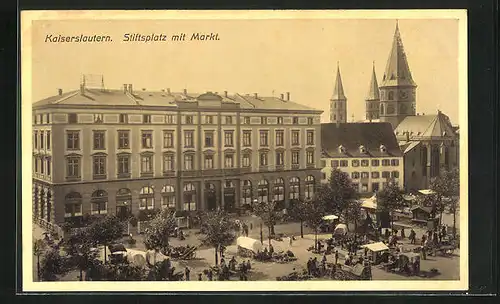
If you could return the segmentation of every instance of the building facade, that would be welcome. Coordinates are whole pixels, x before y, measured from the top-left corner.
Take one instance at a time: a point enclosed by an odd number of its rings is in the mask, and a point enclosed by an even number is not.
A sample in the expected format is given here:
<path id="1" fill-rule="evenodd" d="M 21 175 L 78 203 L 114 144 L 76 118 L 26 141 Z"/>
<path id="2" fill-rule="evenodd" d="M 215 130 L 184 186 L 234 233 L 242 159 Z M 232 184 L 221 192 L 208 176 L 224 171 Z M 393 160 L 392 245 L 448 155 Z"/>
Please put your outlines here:
<path id="1" fill-rule="evenodd" d="M 88 86 L 83 82 L 79 90 L 57 95 L 33 104 L 33 215 L 53 223 L 78 220 L 85 214 L 116 214 L 124 217 L 142 210 L 166 207 L 186 211 L 224 209 L 231 211 L 250 203 L 255 199 L 260 201 L 275 200 L 286 204 L 292 199 L 312 197 L 321 177 L 320 158 L 321 154 L 320 117 L 322 112 L 290 101 L 290 94 L 282 94 L 281 98 L 252 95 L 206 93 L 202 94 L 172 93 L 169 89 L 158 92 L 134 90 L 131 84 L 124 85 L 122 91 Z"/>
<path id="2" fill-rule="evenodd" d="M 393 180 L 403 187 L 404 183 L 404 168 L 403 155 L 399 147 L 390 123 L 356 123 L 334 124 L 321 124 L 322 142 L 322 183 L 327 183 L 333 169 L 337 168 L 349 175 L 353 184 L 360 194 L 364 196 L 370 196 L 375 192 L 382 190 L 387 184 L 389 180 Z"/>

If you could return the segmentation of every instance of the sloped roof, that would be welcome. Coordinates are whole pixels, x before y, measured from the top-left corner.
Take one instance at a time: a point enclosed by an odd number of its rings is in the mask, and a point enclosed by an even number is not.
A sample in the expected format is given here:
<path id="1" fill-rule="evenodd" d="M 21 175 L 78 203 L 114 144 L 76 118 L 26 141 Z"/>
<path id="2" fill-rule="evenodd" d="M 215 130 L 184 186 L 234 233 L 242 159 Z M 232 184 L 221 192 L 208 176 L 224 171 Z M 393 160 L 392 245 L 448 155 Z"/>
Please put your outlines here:
<path id="1" fill-rule="evenodd" d="M 403 155 L 400 149 L 390 123 L 342 123 L 340 124 L 330 123 L 321 124 L 322 150 L 326 157 L 363 157 L 372 156 L 376 157 L 389 156 L 393 156 L 398 157 Z M 360 145 L 365 147 L 367 153 L 360 153 Z M 342 145 L 345 149 L 345 153 L 341 153 L 338 148 Z M 380 148 L 381 144 L 385 146 L 387 152 L 382 152 Z"/>
<path id="2" fill-rule="evenodd" d="M 323 111 L 288 100 L 284 100 L 277 97 L 265 97 L 236 94 L 220 96 L 216 93 L 208 92 L 202 94 L 198 93 L 185 93 L 157 91 L 136 90 L 132 94 L 126 93 L 122 90 L 105 89 L 107 90 L 85 88 L 83 95 L 79 90 L 68 92 L 61 95 L 52 96 L 39 101 L 33 104 L 33 108 L 49 105 L 77 105 L 84 106 L 88 105 L 95 106 L 128 106 L 177 107 L 178 102 L 197 102 L 201 107 L 206 102 L 215 101 L 238 104 L 243 109 L 262 109 L 292 111 L 308 111 L 323 112 Z"/>
<path id="3" fill-rule="evenodd" d="M 387 63 L 381 86 L 416 86 L 416 85 L 412 78 L 411 71 L 410 71 L 399 30 L 398 24 L 396 24 L 396 28 L 391 49 Z"/>
<path id="4" fill-rule="evenodd" d="M 372 77 L 370 83 L 368 94 L 366 100 L 380 100 L 380 97 L 379 88 L 375 71 L 375 66 L 373 65 Z"/>
<path id="5" fill-rule="evenodd" d="M 394 131 L 397 137 L 404 136 L 407 134 L 409 139 L 420 138 L 432 138 L 455 137 L 455 133 L 448 117 L 438 110 L 438 114 L 432 115 L 425 115 L 409 116 L 405 117 L 403 121 L 401 121 Z"/>
<path id="6" fill-rule="evenodd" d="M 333 94 L 331 99 L 334 100 L 345 100 L 346 98 L 343 87 L 340 71 L 339 65 L 337 65 L 337 74 L 334 86 L 334 89 Z"/>
<path id="7" fill-rule="evenodd" d="M 429 207 L 419 206 L 415 206 L 411 208 L 411 210 L 412 212 L 416 210 L 421 210 L 425 212 L 430 214 L 432 211 L 433 210 Z"/>

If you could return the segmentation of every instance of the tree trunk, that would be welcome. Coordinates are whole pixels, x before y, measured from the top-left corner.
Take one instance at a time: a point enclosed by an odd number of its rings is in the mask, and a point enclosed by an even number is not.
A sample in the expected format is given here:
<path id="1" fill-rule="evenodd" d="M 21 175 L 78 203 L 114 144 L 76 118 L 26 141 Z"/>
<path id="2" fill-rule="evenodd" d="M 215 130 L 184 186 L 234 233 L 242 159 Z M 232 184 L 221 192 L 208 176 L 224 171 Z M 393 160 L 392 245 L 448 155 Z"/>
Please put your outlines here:
<path id="1" fill-rule="evenodd" d="M 271 245 L 271 227 L 268 227 L 268 233 L 269 233 L 268 237 L 269 245 Z"/>
<path id="2" fill-rule="evenodd" d="M 301 238 L 304 238 L 303 231 L 303 222 L 301 219 L 300 224 L 300 232 Z"/>
<path id="3" fill-rule="evenodd" d="M 391 222 L 391 230 L 394 230 L 394 222 L 393 211 L 390 212 Z"/>
<path id="4" fill-rule="evenodd" d="M 274 235 L 275 234 L 275 230 L 274 227 L 275 229 L 274 225 L 271 225 L 271 235 Z"/>
<path id="5" fill-rule="evenodd" d="M 219 265 L 218 264 L 218 248 L 216 245 L 215 250 L 215 266 Z"/>
<path id="6" fill-rule="evenodd" d="M 453 229 L 452 234 L 453 232 L 453 238 L 456 239 L 456 208 L 454 208 L 453 211 Z"/>
<path id="7" fill-rule="evenodd" d="M 40 280 L 40 256 L 41 255 L 37 254 L 37 276 L 39 282 Z"/>
<path id="8" fill-rule="evenodd" d="M 79 281 L 83 281 L 83 270 L 80 268 L 79 272 L 80 270 L 80 274 Z"/>
<path id="9" fill-rule="evenodd" d="M 318 244 L 317 239 L 317 229 L 314 230 L 315 234 L 315 243 L 314 245 L 315 251 L 319 251 L 318 250 L 317 244 L 318 246 L 317 242 Z"/>
<path id="10" fill-rule="evenodd" d="M 263 243 L 263 230 L 262 223 L 260 223 L 260 239 L 262 245 Z"/>
<path id="11" fill-rule="evenodd" d="M 108 262 L 107 261 L 107 258 L 106 245 L 104 245 L 104 263 Z"/>

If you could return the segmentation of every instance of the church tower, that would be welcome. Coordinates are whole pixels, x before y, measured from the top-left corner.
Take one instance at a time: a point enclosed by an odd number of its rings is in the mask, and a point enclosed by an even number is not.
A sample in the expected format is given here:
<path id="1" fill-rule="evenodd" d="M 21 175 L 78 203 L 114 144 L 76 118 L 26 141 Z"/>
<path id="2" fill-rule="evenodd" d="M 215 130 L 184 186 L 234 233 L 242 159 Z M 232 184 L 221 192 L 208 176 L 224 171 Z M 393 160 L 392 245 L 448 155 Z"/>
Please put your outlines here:
<path id="1" fill-rule="evenodd" d="M 406 116 L 414 116 L 416 113 L 416 85 L 412 78 L 400 34 L 398 25 L 397 23 L 391 51 L 387 63 L 380 88 L 380 120 L 383 122 L 390 122 L 394 130 Z"/>
<path id="2" fill-rule="evenodd" d="M 344 93 L 340 72 L 339 66 L 337 62 L 337 74 L 332 97 L 330 100 L 331 104 L 330 105 L 330 123 L 347 123 L 347 105 L 346 103 L 347 99 Z"/>
<path id="3" fill-rule="evenodd" d="M 373 120 L 379 119 L 380 105 L 380 99 L 379 88 L 376 76 L 374 63 L 373 66 L 373 70 L 368 93 L 366 100 L 365 98 L 366 106 L 366 120 L 371 122 Z"/>

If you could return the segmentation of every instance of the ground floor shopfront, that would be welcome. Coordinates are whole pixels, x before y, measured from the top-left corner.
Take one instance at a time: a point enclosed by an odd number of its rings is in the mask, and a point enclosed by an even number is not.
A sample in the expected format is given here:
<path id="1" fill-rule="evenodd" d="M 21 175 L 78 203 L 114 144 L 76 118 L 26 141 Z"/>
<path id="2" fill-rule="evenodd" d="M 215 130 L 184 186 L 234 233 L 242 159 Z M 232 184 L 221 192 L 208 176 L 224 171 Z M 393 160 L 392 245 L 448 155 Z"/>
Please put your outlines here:
<path id="1" fill-rule="evenodd" d="M 68 221 L 73 221 L 85 215 L 100 215 L 113 214 L 126 219 L 130 214 L 136 215 L 142 210 L 169 208 L 185 211 L 210 210 L 222 209 L 232 211 L 243 208 L 255 201 L 277 201 L 281 207 L 286 208 L 293 199 L 312 199 L 320 181 L 321 174 L 319 170 L 299 170 L 293 171 L 254 173 L 236 176 L 210 177 L 203 177 L 147 179 L 140 179 L 124 181 L 114 181 L 94 183 L 81 183 L 58 185 L 52 185 L 33 179 L 33 204 L 32 209 L 34 217 L 58 224 Z"/>

